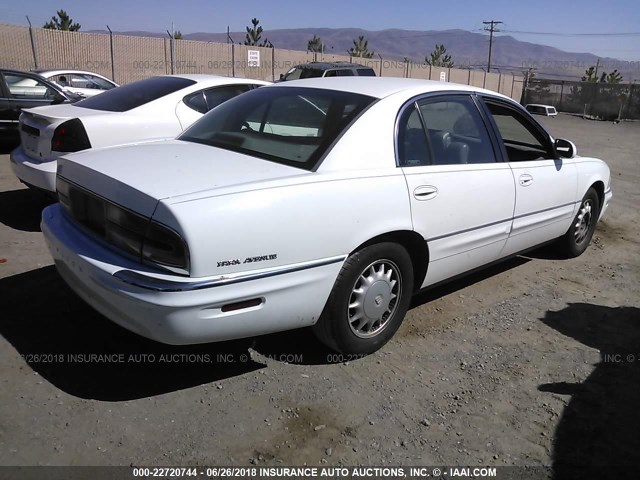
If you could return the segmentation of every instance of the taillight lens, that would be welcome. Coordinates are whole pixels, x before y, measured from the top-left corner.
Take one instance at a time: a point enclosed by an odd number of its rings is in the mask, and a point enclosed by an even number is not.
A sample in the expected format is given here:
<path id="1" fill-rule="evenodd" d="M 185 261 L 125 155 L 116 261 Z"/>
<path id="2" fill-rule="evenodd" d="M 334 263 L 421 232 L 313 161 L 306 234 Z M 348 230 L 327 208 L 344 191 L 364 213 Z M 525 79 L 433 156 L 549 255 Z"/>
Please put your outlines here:
<path id="1" fill-rule="evenodd" d="M 59 152 L 75 152 L 91 148 L 91 145 L 85 129 L 80 119 L 76 118 L 67 121 L 61 124 L 55 129 L 51 142 L 51 150 Z"/>
<path id="2" fill-rule="evenodd" d="M 141 253 L 142 259 L 165 266 L 179 269 L 188 270 L 188 253 L 187 248 L 182 238 L 174 231 L 162 225 L 152 221 L 149 226 L 144 239 Z"/>
<path id="3" fill-rule="evenodd" d="M 189 254 L 188 249 L 181 236 L 170 228 L 130 211 L 69 182 L 58 176 L 57 181 L 58 198 L 61 204 L 73 219 L 95 235 L 111 245 L 136 258 L 141 262 L 167 268 L 176 273 L 189 274 Z"/>

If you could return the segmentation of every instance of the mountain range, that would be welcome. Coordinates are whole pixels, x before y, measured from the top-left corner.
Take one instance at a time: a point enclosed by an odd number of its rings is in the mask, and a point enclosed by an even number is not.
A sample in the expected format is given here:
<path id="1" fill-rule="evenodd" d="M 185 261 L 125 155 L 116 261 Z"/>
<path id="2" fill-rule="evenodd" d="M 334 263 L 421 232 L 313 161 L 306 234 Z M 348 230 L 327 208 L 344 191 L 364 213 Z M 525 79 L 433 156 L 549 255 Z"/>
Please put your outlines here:
<path id="1" fill-rule="evenodd" d="M 325 45 L 326 53 L 346 55 L 354 40 L 363 35 L 367 41 L 369 50 L 374 52 L 376 58 L 382 57 L 391 60 L 401 60 L 405 58 L 421 63 L 434 49 L 436 44 L 444 44 L 456 67 L 487 68 L 489 35 L 462 30 L 423 31 L 394 29 L 372 31 L 354 28 L 299 28 L 293 29 L 264 30 L 260 39 L 267 39 L 277 48 L 306 51 L 308 40 L 317 35 Z M 492 70 L 497 71 L 521 73 L 532 66 L 537 77 L 579 80 L 587 68 L 599 62 L 600 72 L 611 72 L 614 68 L 621 72 L 625 82 L 640 78 L 640 63 L 600 57 L 590 53 L 571 53 L 552 47 L 518 40 L 508 35 L 494 36 L 492 56 Z M 183 39 L 223 43 L 227 43 L 227 33 L 196 32 L 183 35 Z M 161 37 L 167 34 L 138 31 L 113 32 L 128 35 Z M 230 37 L 234 43 L 244 43 L 246 32 L 230 32 Z"/>

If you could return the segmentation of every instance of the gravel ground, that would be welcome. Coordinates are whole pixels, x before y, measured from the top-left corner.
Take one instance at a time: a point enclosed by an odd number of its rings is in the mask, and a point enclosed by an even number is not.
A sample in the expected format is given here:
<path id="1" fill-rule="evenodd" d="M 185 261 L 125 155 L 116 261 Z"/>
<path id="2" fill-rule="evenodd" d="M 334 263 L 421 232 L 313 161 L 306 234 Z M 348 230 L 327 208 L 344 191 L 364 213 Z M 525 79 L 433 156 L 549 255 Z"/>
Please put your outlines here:
<path id="1" fill-rule="evenodd" d="M 555 136 L 573 139 L 581 154 L 605 158 L 612 170 L 614 199 L 587 252 L 575 260 L 561 260 L 548 248 L 517 258 L 454 283 L 416 296 L 399 333 L 380 351 L 366 358 L 349 358 L 324 350 L 306 330 L 238 341 L 189 347 L 171 347 L 151 342 L 121 329 L 94 312 L 70 291 L 56 273 L 39 230 L 39 213 L 47 200 L 23 188 L 10 172 L 8 155 L 0 155 L 0 289 L 3 311 L 0 322 L 0 465 L 431 465 L 552 466 L 556 478 L 571 478 L 565 469 L 572 466 L 640 465 L 640 316 L 639 169 L 636 143 L 640 137 L 640 123 L 604 124 L 563 115 L 543 121 Z"/>

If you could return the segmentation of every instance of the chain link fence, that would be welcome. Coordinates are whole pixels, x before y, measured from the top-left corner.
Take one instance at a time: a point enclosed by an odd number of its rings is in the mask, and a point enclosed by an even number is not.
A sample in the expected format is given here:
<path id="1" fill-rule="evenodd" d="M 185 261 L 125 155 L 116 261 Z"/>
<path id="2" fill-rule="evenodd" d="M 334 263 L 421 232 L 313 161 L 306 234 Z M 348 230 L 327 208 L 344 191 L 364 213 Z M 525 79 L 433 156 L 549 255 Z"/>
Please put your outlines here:
<path id="1" fill-rule="evenodd" d="M 369 59 L 338 55 L 220 43 L 173 39 L 168 37 L 147 37 L 97 33 L 73 32 L 0 24 L 0 66 L 24 70 L 61 68 L 91 71 L 112 79 L 120 85 L 159 74 L 175 74 L 201 73 L 275 81 L 295 65 L 315 61 L 350 61 L 369 66 L 380 76 L 427 79 L 454 82 L 481 87 L 501 93 L 517 100 L 522 97 L 523 78 L 509 73 L 490 73 L 480 70 L 433 67 L 426 64 L 385 59 L 379 56 Z"/>
<path id="2" fill-rule="evenodd" d="M 574 81 L 551 80 L 534 78 L 530 80 L 523 92 L 522 104 L 535 103 L 555 106 L 557 110 L 561 112 L 578 114 L 591 118 L 607 120 L 640 119 L 640 85 L 632 84 L 614 84 Z"/>

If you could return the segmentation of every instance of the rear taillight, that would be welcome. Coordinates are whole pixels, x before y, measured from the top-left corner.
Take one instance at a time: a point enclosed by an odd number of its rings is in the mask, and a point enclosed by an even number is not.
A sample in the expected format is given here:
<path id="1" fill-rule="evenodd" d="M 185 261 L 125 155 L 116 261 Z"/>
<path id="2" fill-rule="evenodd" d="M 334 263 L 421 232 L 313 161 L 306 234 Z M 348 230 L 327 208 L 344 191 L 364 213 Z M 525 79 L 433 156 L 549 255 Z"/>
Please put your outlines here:
<path id="1" fill-rule="evenodd" d="M 58 152 L 75 152 L 91 148 L 91 145 L 84 127 L 80 119 L 76 118 L 67 121 L 58 126 L 55 130 L 51 142 L 51 150 Z"/>
<path id="2" fill-rule="evenodd" d="M 164 267 L 175 273 L 184 275 L 189 273 L 189 253 L 187 245 L 177 232 L 146 217 L 133 212 L 94 194 L 58 176 L 57 181 L 57 190 L 60 203 L 75 221 L 110 245 L 147 264 Z"/>

